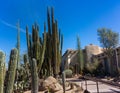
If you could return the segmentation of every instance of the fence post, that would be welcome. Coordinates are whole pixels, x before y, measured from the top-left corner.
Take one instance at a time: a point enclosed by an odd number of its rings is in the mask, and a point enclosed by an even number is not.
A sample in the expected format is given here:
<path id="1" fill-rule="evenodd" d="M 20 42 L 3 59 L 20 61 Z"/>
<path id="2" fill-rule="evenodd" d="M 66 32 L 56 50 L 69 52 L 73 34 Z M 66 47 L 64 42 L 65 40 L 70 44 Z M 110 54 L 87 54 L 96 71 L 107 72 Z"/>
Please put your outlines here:
<path id="1" fill-rule="evenodd" d="M 97 91 L 97 93 L 99 93 L 98 81 L 96 81 Z"/>
<path id="2" fill-rule="evenodd" d="M 85 79 L 85 83 L 86 89 L 87 91 L 87 79 Z"/>
<path id="3" fill-rule="evenodd" d="M 81 80 L 81 88 L 83 88 L 83 82 Z"/>
<path id="4" fill-rule="evenodd" d="M 65 79 L 66 75 L 65 77 L 65 72 L 62 72 L 62 77 L 63 89 L 63 93 L 65 93 Z"/>

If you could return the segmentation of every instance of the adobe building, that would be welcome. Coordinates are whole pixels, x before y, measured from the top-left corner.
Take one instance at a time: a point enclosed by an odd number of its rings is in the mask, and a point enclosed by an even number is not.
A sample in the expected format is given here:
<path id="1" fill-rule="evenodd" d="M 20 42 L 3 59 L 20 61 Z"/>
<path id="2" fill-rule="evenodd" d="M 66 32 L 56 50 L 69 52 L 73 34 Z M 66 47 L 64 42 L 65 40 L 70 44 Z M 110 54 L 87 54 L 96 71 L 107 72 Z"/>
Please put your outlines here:
<path id="1" fill-rule="evenodd" d="M 120 47 L 118 47 L 114 49 L 112 53 L 113 53 L 113 55 L 111 59 L 112 60 L 112 64 L 104 51 L 103 53 L 96 55 L 95 55 L 91 58 L 97 58 L 99 62 L 101 62 L 103 66 L 103 68 L 106 73 L 110 74 L 110 73 L 114 75 L 118 73 L 120 71 L 119 67 L 120 69 Z M 112 69 L 111 66 L 110 65 L 112 65 Z"/>
<path id="2" fill-rule="evenodd" d="M 78 51 L 77 50 L 69 49 L 67 50 L 66 51 L 62 57 L 62 67 L 61 65 L 62 69 L 62 70 L 67 69 L 72 66 L 73 67 L 76 69 L 78 68 L 78 59 L 77 54 L 78 56 Z M 101 53 L 102 53 L 102 49 L 99 47 L 95 45 L 91 44 L 87 46 L 86 45 L 85 49 L 82 50 L 84 63 L 83 65 L 85 66 L 86 62 L 91 62 L 91 59 L 93 55 L 97 55 Z"/>
<path id="3" fill-rule="evenodd" d="M 114 48 L 113 54 L 114 54 L 112 58 L 113 60 L 112 68 L 111 69 L 110 67 L 110 63 L 108 58 L 104 52 L 103 53 L 103 49 L 96 45 L 91 44 L 84 47 L 86 48 L 82 50 L 84 58 L 84 67 L 87 62 L 92 62 L 93 57 L 94 58 L 97 58 L 99 62 L 101 62 L 103 66 L 103 68 L 106 73 L 110 73 L 110 70 L 112 69 L 114 73 L 118 71 L 120 66 L 120 47 L 119 47 L 115 49 Z M 64 54 L 62 57 L 62 70 L 67 69 L 72 66 L 74 69 L 77 69 L 78 63 L 78 56 L 77 58 L 78 51 L 76 50 L 68 49 Z"/>

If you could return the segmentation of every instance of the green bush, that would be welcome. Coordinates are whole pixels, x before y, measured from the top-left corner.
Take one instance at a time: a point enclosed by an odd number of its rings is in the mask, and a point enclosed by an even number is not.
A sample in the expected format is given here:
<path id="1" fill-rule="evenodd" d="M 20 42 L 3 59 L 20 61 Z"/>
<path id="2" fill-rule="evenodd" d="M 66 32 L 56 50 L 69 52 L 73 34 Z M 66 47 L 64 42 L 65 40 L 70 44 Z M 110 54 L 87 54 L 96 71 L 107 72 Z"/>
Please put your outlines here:
<path id="1" fill-rule="evenodd" d="M 103 67 L 103 64 L 100 62 L 95 58 L 91 61 L 93 62 L 87 62 L 83 72 L 85 73 L 83 74 L 90 74 L 92 76 L 97 76 L 104 77 L 104 76 L 109 74 L 110 73 L 106 73 Z"/>
<path id="2" fill-rule="evenodd" d="M 66 77 L 67 78 L 71 78 L 72 76 L 72 72 L 73 74 L 72 70 L 68 69 L 64 70 Z"/>

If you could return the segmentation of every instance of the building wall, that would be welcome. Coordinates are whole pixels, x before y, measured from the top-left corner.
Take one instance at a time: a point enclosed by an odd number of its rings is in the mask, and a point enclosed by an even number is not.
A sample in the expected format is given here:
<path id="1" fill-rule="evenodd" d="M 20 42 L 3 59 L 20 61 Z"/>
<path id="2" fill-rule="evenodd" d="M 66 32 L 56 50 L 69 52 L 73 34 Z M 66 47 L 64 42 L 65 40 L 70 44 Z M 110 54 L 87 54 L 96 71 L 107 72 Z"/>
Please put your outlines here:
<path id="1" fill-rule="evenodd" d="M 103 69 L 107 72 L 105 73 L 110 73 L 110 69 L 111 69 L 110 67 L 110 63 L 108 58 L 104 52 L 102 51 L 103 49 L 98 46 L 91 44 L 87 46 L 86 46 L 84 50 L 83 48 L 84 61 L 84 65 L 88 62 L 90 62 L 93 57 L 94 59 L 94 57 L 98 59 L 98 61 L 102 63 L 103 67 Z M 73 67 L 78 64 L 78 59 L 77 54 L 78 52 L 79 51 L 70 49 L 66 51 L 62 58 L 62 65 L 63 69 L 67 69 L 71 66 L 73 66 Z M 119 69 L 120 67 L 120 47 L 119 47 L 115 49 L 116 51 L 116 55 L 115 52 L 113 57 L 114 58 L 112 58 L 114 62 L 113 65 L 113 69 L 117 70 L 116 69 L 118 64 Z"/>
<path id="2" fill-rule="evenodd" d="M 75 50 L 70 49 L 66 50 L 66 51 L 62 57 L 62 61 L 61 66 L 62 64 L 62 70 L 67 69 L 68 69 L 71 63 L 76 63 L 76 58 L 74 57 L 78 57 L 76 55 L 77 51 Z"/>
<path id="3" fill-rule="evenodd" d="M 102 51 L 102 50 L 99 46 L 91 44 L 85 47 L 86 55 L 86 60 L 87 62 L 91 62 L 91 58 L 93 55 L 97 55 L 103 52 Z"/>
<path id="4" fill-rule="evenodd" d="M 112 73 L 110 71 L 114 72 L 115 74 L 118 70 L 119 67 L 120 69 L 120 47 L 119 47 L 115 49 L 114 49 L 112 58 L 111 58 L 113 62 L 111 65 L 111 61 L 110 63 L 109 59 L 105 53 L 104 52 L 93 57 L 96 57 L 99 61 L 100 62 L 103 64 L 103 67 L 106 73 Z M 112 68 L 109 66 L 112 65 Z"/>

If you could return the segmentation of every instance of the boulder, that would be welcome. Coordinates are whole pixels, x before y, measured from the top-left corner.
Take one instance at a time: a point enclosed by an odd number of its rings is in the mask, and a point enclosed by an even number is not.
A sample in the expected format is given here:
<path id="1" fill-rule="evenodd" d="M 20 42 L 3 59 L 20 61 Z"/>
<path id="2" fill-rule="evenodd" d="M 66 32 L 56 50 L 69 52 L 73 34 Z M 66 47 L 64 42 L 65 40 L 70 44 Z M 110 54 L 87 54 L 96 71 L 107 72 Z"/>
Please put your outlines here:
<path id="1" fill-rule="evenodd" d="M 57 83 L 57 81 L 54 77 L 50 76 L 44 80 L 43 85 L 44 86 L 46 87 L 47 85 L 47 87 L 52 84 L 55 83 Z"/>
<path id="2" fill-rule="evenodd" d="M 54 77 L 51 76 L 47 78 L 43 81 L 41 88 L 42 86 L 42 89 L 47 89 L 48 91 L 48 88 L 50 92 L 51 91 L 53 93 L 62 89 L 62 87 L 57 81 Z"/>

